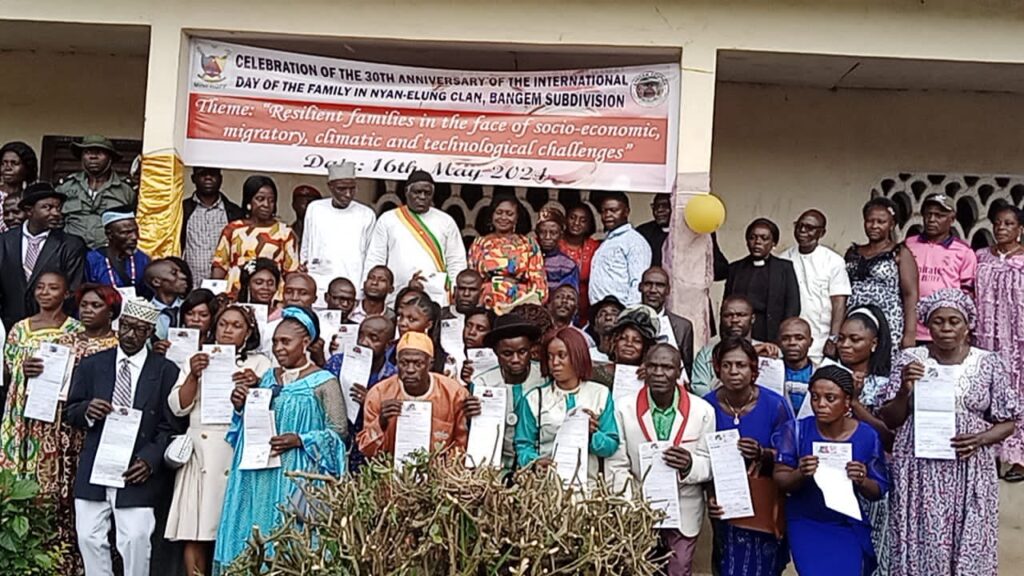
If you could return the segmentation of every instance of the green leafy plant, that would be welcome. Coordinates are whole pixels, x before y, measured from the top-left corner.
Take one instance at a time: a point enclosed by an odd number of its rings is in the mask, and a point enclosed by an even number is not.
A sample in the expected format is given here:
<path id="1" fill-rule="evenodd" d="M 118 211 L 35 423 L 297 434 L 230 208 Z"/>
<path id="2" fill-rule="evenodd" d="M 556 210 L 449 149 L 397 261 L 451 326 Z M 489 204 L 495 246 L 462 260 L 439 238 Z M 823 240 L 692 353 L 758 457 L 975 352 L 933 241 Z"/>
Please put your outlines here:
<path id="1" fill-rule="evenodd" d="M 54 524 L 54 511 L 52 506 L 37 501 L 39 487 L 36 481 L 18 478 L 13 472 L 0 470 L 0 575 L 51 576 L 58 573 L 62 552 L 67 544 L 59 542 Z"/>
<path id="2" fill-rule="evenodd" d="M 587 492 L 564 488 L 557 474 L 530 469 L 520 471 L 510 485 L 497 469 L 466 469 L 457 458 L 432 456 L 417 458 L 397 473 L 386 459 L 370 462 L 359 475 L 339 481 L 319 476 L 297 475 L 306 498 L 305 513 L 288 512 L 284 524 L 269 534 L 254 533 L 247 549 L 228 570 L 229 576 L 310 574 L 333 575 L 452 575 L 617 574 L 654 575 L 660 559 L 652 558 L 657 541 L 652 525 L 663 517 L 641 499 L 629 499 L 602 484 Z"/>

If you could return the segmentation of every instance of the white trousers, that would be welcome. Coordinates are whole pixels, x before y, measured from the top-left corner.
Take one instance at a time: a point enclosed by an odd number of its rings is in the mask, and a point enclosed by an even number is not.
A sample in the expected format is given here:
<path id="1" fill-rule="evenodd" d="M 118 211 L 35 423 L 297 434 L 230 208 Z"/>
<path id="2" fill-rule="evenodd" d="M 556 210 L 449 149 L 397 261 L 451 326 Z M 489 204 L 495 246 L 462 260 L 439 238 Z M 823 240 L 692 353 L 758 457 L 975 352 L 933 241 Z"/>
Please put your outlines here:
<path id="1" fill-rule="evenodd" d="M 116 531 L 116 548 L 124 560 L 125 576 L 148 576 L 151 552 L 151 537 L 155 529 L 154 509 L 145 507 L 115 508 L 116 489 L 107 489 L 105 501 L 91 501 L 75 498 L 76 526 L 79 548 L 84 564 L 86 576 L 113 576 L 113 568 L 108 536 L 112 514 Z"/>

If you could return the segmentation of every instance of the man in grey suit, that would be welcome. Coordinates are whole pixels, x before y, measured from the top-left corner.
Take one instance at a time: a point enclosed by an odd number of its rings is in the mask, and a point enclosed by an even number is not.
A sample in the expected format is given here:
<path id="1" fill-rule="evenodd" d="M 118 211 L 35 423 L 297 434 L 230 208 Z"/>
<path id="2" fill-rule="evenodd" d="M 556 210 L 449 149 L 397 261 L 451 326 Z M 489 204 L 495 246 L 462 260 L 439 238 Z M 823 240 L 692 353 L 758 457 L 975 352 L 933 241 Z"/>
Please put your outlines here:
<path id="1" fill-rule="evenodd" d="M 679 350 L 687 375 L 691 375 L 694 356 L 693 329 L 691 321 L 681 316 L 668 312 L 664 307 L 670 293 L 670 287 L 669 276 L 663 268 L 655 266 L 648 269 L 643 274 L 639 288 L 642 303 L 654 309 L 659 314 L 660 328 L 659 340 L 674 346 Z"/>

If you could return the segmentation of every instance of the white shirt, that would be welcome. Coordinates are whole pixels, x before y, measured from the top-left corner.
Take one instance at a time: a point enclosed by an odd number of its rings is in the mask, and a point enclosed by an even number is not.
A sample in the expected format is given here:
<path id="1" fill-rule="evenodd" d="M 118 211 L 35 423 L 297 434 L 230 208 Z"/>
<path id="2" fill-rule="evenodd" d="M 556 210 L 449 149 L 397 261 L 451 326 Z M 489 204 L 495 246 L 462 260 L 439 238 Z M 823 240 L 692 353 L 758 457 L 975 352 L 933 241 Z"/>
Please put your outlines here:
<path id="1" fill-rule="evenodd" d="M 312 201 L 308 206 L 304 221 L 304 228 L 299 259 L 306 264 L 309 273 L 317 282 L 318 304 L 326 307 L 324 295 L 331 280 L 340 277 L 348 279 L 357 289 L 357 298 L 360 294 L 363 277 L 363 265 L 376 219 L 374 211 L 365 205 L 353 200 L 346 209 L 335 208 L 331 198 Z"/>
<path id="2" fill-rule="evenodd" d="M 809 254 L 802 254 L 797 246 L 793 246 L 779 256 L 792 262 L 800 290 L 801 310 L 801 317 L 810 324 L 813 341 L 809 354 L 812 359 L 816 358 L 820 361 L 825 343 L 830 334 L 832 307 L 830 298 L 834 296 L 850 296 L 852 291 L 844 259 L 831 249 L 820 245 Z"/>
<path id="3" fill-rule="evenodd" d="M 419 271 L 425 277 L 437 272 L 431 256 L 416 237 L 399 218 L 397 210 L 390 210 L 380 216 L 375 225 L 363 269 L 362 278 L 366 277 L 372 268 L 379 265 L 386 265 L 394 274 L 395 293 L 389 296 L 388 303 L 393 302 L 395 294 Z M 452 217 L 436 208 L 429 208 L 428 213 L 418 215 L 441 246 L 450 282 L 453 287 L 457 275 L 467 267 L 467 257 L 461 231 Z M 444 307 L 449 304 L 448 297 L 437 303 Z"/>
<path id="4" fill-rule="evenodd" d="M 148 355 L 147 347 L 143 346 L 141 350 L 131 357 L 127 355 L 120 346 L 117 349 L 115 368 L 115 387 L 116 385 L 116 376 L 120 371 L 122 366 L 122 362 L 127 359 L 131 378 L 131 395 L 134 400 L 136 390 L 139 378 Z"/>
<path id="5" fill-rule="evenodd" d="M 50 230 L 48 229 L 38 235 L 34 236 L 29 232 L 27 223 L 22 225 L 21 262 L 24 264 L 28 248 L 29 242 L 32 239 L 41 239 L 40 250 L 41 255 L 43 245 L 48 237 Z"/>

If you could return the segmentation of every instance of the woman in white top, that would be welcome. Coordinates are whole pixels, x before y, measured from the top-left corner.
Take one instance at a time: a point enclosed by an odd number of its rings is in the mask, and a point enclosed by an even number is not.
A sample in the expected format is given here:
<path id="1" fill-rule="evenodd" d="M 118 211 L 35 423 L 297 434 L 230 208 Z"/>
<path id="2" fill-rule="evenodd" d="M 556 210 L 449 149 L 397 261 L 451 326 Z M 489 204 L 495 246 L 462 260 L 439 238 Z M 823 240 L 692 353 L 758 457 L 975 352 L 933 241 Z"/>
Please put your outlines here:
<path id="1" fill-rule="evenodd" d="M 224 494 L 233 456 L 232 446 L 224 439 L 230 423 L 215 424 L 202 422 L 200 379 L 209 362 L 209 356 L 204 352 L 193 354 L 167 400 L 174 414 L 180 417 L 189 416 L 189 428 L 187 432 L 193 443 L 194 451 L 191 458 L 177 473 L 171 507 L 165 533 L 166 538 L 173 541 L 184 541 L 184 561 L 187 574 L 210 573 L 212 550 L 219 524 Z M 230 305 L 220 311 L 215 320 L 215 341 L 217 345 L 234 346 L 237 354 L 235 363 L 238 369 L 231 377 L 235 385 L 255 386 L 272 363 L 267 357 L 255 352 L 260 346 L 260 336 L 256 320 L 251 311 L 240 306 Z"/>

